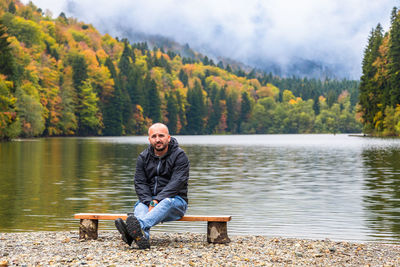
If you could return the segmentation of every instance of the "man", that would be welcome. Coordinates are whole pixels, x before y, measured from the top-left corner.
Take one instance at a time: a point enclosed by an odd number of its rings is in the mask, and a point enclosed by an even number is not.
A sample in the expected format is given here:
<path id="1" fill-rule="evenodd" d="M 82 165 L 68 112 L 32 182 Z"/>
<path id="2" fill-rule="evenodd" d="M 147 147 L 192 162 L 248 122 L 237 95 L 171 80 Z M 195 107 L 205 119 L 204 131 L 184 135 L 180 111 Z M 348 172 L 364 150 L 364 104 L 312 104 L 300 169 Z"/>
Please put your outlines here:
<path id="1" fill-rule="evenodd" d="M 115 220 L 116 227 L 121 234 L 124 241 L 129 245 L 134 241 L 140 249 L 150 248 L 150 228 L 155 225 L 161 222 L 172 221 L 180 219 L 186 211 L 188 203 L 187 193 L 188 191 L 189 167 L 189 161 L 184 151 L 179 147 L 176 139 L 170 136 L 167 126 L 160 123 L 155 123 L 148 130 L 150 146 L 140 154 L 137 160 L 135 178 L 135 189 L 139 199 L 135 205 L 133 215 L 129 215 L 125 223 L 122 219 Z"/>

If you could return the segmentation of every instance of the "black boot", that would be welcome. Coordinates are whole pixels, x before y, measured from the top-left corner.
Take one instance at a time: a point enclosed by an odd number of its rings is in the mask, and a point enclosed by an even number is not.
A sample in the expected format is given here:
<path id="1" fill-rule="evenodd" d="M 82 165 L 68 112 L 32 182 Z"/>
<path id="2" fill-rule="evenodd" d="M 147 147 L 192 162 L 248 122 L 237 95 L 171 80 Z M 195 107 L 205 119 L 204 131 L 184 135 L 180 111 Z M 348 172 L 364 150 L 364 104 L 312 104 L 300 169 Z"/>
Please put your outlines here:
<path id="1" fill-rule="evenodd" d="M 119 218 L 115 220 L 115 225 L 121 235 L 123 241 L 127 243 L 129 246 L 131 245 L 133 241 L 133 237 L 129 235 L 129 232 L 128 232 L 126 223 L 120 218 Z"/>
<path id="2" fill-rule="evenodd" d="M 127 223 L 127 229 L 129 234 L 133 239 L 140 249 L 145 249 L 150 248 L 150 244 L 149 240 L 145 237 L 140 225 L 140 223 L 135 216 L 131 215 L 127 217 L 126 225 Z"/>

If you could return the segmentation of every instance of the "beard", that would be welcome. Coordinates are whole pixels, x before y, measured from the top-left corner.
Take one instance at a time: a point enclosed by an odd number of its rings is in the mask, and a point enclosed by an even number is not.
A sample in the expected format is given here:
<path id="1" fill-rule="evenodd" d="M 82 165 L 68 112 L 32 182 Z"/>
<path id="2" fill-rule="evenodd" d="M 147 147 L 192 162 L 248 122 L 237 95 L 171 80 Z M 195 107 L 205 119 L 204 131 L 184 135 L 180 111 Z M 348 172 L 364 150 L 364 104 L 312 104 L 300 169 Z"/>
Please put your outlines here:
<path id="1" fill-rule="evenodd" d="M 159 151 L 157 152 L 163 151 L 165 150 L 168 145 L 169 144 L 164 144 L 160 142 L 161 143 L 157 143 L 153 145 L 154 150 Z M 157 146 L 159 145 L 161 144 L 161 146 Z"/>

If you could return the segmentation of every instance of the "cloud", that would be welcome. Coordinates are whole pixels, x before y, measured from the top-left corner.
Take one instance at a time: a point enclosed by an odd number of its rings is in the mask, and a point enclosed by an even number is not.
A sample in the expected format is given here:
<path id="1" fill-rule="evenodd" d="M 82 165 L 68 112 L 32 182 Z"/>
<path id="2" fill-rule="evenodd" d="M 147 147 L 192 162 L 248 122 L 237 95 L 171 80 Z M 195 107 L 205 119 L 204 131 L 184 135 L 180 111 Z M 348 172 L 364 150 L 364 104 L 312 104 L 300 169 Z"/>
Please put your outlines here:
<path id="1" fill-rule="evenodd" d="M 120 25 L 131 28 L 135 31 L 166 36 L 184 44 L 188 43 L 197 50 L 227 57 L 250 64 L 258 60 L 276 62 L 285 65 L 298 58 L 320 62 L 340 68 L 344 75 L 353 78 L 358 78 L 360 74 L 362 55 L 370 31 L 379 21 L 387 31 L 391 10 L 397 1 L 391 0 L 368 1 L 362 0 L 285 0 L 279 1 L 271 0 L 157 0 L 138 1 L 134 0 L 62 0 L 58 1 L 42 0 L 32 0 L 36 5 L 44 10 L 49 9 L 57 16 L 62 10 L 69 16 L 73 16 L 79 19 L 93 24 L 103 32 L 108 32 L 113 36 L 122 34 Z"/>

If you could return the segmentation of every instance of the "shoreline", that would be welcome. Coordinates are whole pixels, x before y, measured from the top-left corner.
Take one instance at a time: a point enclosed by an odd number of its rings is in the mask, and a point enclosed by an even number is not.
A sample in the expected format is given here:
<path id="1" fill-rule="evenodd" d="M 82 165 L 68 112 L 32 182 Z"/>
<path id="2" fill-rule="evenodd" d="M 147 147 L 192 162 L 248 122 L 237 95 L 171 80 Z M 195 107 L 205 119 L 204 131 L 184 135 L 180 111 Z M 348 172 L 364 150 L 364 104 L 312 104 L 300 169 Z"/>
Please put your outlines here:
<path id="1" fill-rule="evenodd" d="M 211 266 L 227 265 L 232 266 L 349 266 L 400 266 L 400 245 L 379 243 L 359 243 L 343 241 L 319 240 L 257 236 L 230 236 L 231 242 L 227 244 L 207 244 L 206 235 L 197 233 L 165 233 L 155 232 L 151 234 L 151 249 L 145 250 L 137 250 L 133 244 L 131 248 L 122 241 L 117 231 L 99 231 L 99 239 L 89 241 L 79 240 L 78 231 L 51 232 L 0 233 L 0 266 L 31 265 L 75 266 L 80 265 L 139 265 L 168 266 L 172 265 Z"/>

